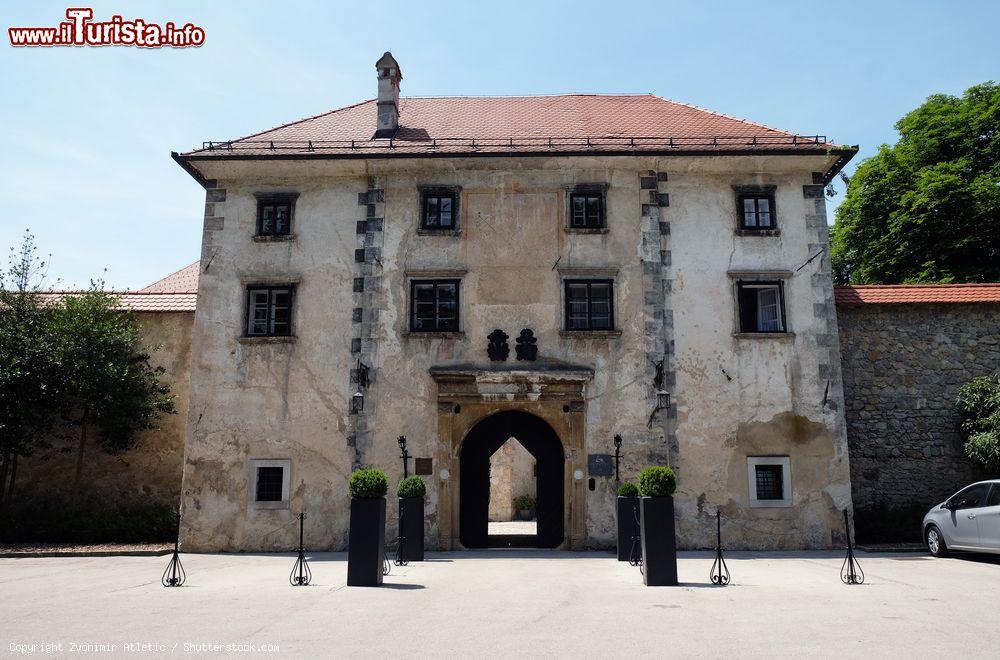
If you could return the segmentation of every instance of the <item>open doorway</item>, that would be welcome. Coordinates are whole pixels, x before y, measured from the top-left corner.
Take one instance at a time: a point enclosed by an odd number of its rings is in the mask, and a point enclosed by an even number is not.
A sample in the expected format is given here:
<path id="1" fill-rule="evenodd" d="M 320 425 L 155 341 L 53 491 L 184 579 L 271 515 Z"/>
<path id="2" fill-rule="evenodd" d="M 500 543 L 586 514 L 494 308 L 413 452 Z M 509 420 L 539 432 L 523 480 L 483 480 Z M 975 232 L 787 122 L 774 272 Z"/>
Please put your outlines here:
<path id="1" fill-rule="evenodd" d="M 510 437 L 490 458 L 490 486 L 488 528 L 488 536 L 535 536 L 537 532 L 536 499 L 536 461 L 529 451 L 514 437 Z"/>
<path id="2" fill-rule="evenodd" d="M 493 414 L 477 423 L 464 438 L 460 454 L 460 496 L 459 518 L 461 543 L 468 548 L 499 547 L 529 547 L 556 548 L 565 541 L 565 513 L 564 506 L 565 458 L 562 443 L 552 427 L 539 417 L 522 411 L 505 411 Z M 513 457 L 520 453 L 517 444 L 531 456 L 534 462 L 533 476 L 535 505 L 533 530 L 529 533 L 493 533 L 490 529 L 490 509 L 492 497 L 491 458 L 513 438 L 516 444 L 508 451 Z M 513 509 L 513 497 L 497 494 L 495 500 L 499 511 L 507 498 Z M 516 493 L 512 480 L 511 493 Z M 497 458 L 498 465 L 504 454 Z"/>

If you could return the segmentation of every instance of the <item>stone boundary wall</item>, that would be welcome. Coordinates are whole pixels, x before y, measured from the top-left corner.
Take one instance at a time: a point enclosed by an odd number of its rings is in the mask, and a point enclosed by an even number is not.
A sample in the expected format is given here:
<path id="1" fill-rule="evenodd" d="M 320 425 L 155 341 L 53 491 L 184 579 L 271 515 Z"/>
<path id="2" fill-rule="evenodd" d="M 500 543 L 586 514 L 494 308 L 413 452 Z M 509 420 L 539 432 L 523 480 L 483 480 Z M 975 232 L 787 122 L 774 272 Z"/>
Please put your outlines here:
<path id="1" fill-rule="evenodd" d="M 838 307 L 840 340 L 853 499 L 860 541 L 865 536 L 900 537 L 919 541 L 919 523 L 925 512 L 964 485 L 988 476 L 965 457 L 959 417 L 955 402 L 959 387 L 974 377 L 1000 370 L 1000 304 L 866 304 Z"/>

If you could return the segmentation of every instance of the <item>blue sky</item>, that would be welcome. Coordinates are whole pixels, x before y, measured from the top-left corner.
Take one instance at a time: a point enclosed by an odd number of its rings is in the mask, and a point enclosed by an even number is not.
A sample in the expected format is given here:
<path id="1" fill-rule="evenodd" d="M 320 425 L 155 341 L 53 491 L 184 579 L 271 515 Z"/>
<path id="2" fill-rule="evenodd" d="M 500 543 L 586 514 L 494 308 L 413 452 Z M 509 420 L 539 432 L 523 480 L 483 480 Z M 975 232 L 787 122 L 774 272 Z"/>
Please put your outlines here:
<path id="1" fill-rule="evenodd" d="M 0 248 L 16 244 L 26 227 L 34 232 L 42 252 L 53 254 L 48 278 L 64 287 L 84 286 L 95 276 L 118 288 L 139 288 L 198 258 L 204 192 L 168 155 L 210 140 L 235 137 L 375 96 L 374 61 L 389 48 L 401 63 L 404 95 L 550 94 L 575 92 L 652 93 L 805 134 L 825 134 L 842 143 L 861 144 L 861 158 L 895 139 L 894 121 L 934 92 L 958 94 L 975 83 L 1000 79 L 1000 41 L 995 34 L 1000 11 L 998 2 L 708 2 L 454 2 L 126 2 L 93 3 L 97 20 L 116 14 L 159 22 L 194 23 L 206 29 L 206 45 L 191 49 L 82 48 L 12 49 L 5 28 L 58 24 L 67 4 L 46 2 L 3 3 L 4 40 L 0 50 L 0 122 L 7 132 L 0 153 Z"/>

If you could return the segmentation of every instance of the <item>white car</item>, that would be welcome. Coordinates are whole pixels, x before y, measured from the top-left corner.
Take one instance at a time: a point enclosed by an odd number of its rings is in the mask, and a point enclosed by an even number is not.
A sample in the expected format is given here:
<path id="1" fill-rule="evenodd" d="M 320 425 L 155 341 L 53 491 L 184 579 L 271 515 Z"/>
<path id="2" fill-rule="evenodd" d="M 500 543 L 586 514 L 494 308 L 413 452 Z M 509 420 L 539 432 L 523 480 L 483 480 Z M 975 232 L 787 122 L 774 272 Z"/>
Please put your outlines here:
<path id="1" fill-rule="evenodd" d="M 933 507 L 925 516 L 923 522 L 923 537 L 931 554 L 937 557 L 945 556 L 950 550 L 956 550 L 1000 554 L 1000 478 L 976 483 L 964 488 L 944 502 Z"/>

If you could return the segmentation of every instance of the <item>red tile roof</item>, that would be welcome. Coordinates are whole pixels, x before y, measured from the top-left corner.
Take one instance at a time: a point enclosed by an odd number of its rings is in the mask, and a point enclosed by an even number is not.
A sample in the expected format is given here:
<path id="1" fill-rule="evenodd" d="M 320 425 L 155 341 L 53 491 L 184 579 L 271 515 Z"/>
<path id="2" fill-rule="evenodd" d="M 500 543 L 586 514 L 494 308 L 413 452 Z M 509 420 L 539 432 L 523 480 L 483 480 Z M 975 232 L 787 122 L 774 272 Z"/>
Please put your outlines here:
<path id="1" fill-rule="evenodd" d="M 964 303 L 1000 303 L 1000 283 L 981 284 L 877 285 L 855 285 L 835 287 L 835 301 L 838 306 L 852 306 L 868 304 L 911 304 L 934 303 L 959 304 Z"/>
<path id="2" fill-rule="evenodd" d="M 200 260 L 189 265 L 161 279 L 154 283 L 139 290 L 138 293 L 197 293 L 200 268 Z"/>
<path id="3" fill-rule="evenodd" d="M 196 307 L 197 293 L 182 293 L 176 292 L 168 293 L 119 292 L 109 291 L 108 293 L 118 298 L 120 308 L 138 312 L 194 312 Z M 80 291 L 49 291 L 41 294 L 45 300 L 58 301 L 66 297 L 78 296 L 86 292 Z"/>
<path id="4" fill-rule="evenodd" d="M 180 159 L 197 159 L 265 156 L 272 158 L 292 156 L 323 157 L 363 157 L 385 155 L 477 154 L 512 155 L 537 152 L 554 153 L 731 152 L 826 153 L 829 148 L 839 148 L 821 136 L 802 136 L 652 95 L 577 95 L 488 97 L 405 97 L 400 99 L 400 127 L 392 140 L 372 140 L 376 123 L 376 102 L 372 99 L 235 140 L 205 143 L 204 148 L 183 154 Z M 853 155 L 854 149 L 839 147 Z"/>
<path id="5" fill-rule="evenodd" d="M 115 292 L 111 290 L 109 293 L 118 297 L 121 308 L 139 312 L 194 312 L 196 306 L 200 260 L 185 267 L 138 291 Z M 57 300 L 67 296 L 80 295 L 81 291 L 50 291 L 43 294 L 46 298 Z"/>

